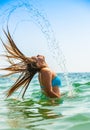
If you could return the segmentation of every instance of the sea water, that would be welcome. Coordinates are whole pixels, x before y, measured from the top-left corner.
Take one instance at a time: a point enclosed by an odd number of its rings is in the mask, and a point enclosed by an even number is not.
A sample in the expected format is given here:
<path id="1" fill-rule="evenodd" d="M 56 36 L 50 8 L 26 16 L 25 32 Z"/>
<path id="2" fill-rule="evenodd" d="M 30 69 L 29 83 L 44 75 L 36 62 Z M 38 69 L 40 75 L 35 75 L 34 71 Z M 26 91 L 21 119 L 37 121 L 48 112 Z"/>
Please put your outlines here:
<path id="1" fill-rule="evenodd" d="M 68 97 L 67 92 L 65 80 L 63 80 L 63 75 L 58 73 L 62 80 L 62 87 L 60 88 L 61 92 L 66 94 L 59 99 L 52 99 L 54 100 L 48 98 L 43 95 L 42 95 L 40 87 L 38 80 L 37 75 L 34 77 L 25 95 L 25 97 L 23 100 L 19 95 L 19 91 L 15 92 L 11 97 L 6 99 L 5 97 L 5 93 L 15 81 L 18 75 L 14 75 L 7 78 L 1 78 L 0 81 L 0 130 L 86 130 L 84 129 L 89 130 L 90 128 L 90 73 L 69 73 L 69 76 L 72 81 L 74 89 L 75 94 L 74 97 Z"/>
<path id="2" fill-rule="evenodd" d="M 5 92 L 15 81 L 18 75 L 14 75 L 7 78 L 1 78 L 0 81 L 0 129 L 3 130 L 49 130 L 47 129 L 53 130 L 57 129 L 58 130 L 85 130 L 85 129 L 89 130 L 90 124 L 90 108 L 89 97 L 90 93 L 89 91 L 90 83 L 89 76 L 90 78 L 90 73 L 74 73 L 68 74 L 67 71 L 66 67 L 65 58 L 59 45 L 56 39 L 52 28 L 46 16 L 41 9 L 42 8 L 38 8 L 37 3 L 33 0 L 23 0 L 15 1 L 13 2 L 9 0 L 8 5 L 9 6 L 5 5 L 4 8 L 2 6 L 0 13 L 0 29 L 2 29 L 2 27 L 6 27 L 7 23 L 8 24 L 10 28 L 10 21 L 17 16 L 17 20 L 13 20 L 17 22 L 13 24 L 13 36 L 14 36 L 19 24 L 24 21 L 28 21 L 32 20 L 39 28 L 42 32 L 47 40 L 48 48 L 50 51 L 53 58 L 57 60 L 57 65 L 59 65 L 63 73 L 62 74 L 58 74 L 61 78 L 62 82 L 61 93 L 65 93 L 66 94 L 59 99 L 50 99 L 42 95 L 39 84 L 37 79 L 37 75 L 35 76 L 30 85 L 25 96 L 25 99 L 21 99 L 19 95 L 19 91 L 18 91 L 11 97 L 7 99 L 5 99 Z M 28 19 L 24 18 L 19 15 L 18 11 L 23 11 L 28 15 Z M 69 96 L 67 92 L 73 87 L 75 95 Z M 72 83 L 72 85 L 69 89 L 67 85 L 68 80 L 69 78 Z"/>

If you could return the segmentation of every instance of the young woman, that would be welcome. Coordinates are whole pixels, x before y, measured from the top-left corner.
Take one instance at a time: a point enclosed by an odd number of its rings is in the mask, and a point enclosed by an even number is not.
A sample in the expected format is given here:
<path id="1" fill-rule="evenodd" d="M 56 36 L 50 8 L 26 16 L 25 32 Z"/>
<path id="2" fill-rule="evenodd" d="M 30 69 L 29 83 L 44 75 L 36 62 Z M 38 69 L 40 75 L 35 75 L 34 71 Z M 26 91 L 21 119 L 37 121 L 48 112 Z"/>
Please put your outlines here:
<path id="1" fill-rule="evenodd" d="M 22 97 L 24 97 L 24 95 L 28 87 L 30 82 L 35 74 L 38 73 L 38 77 L 40 84 L 42 92 L 47 96 L 51 98 L 60 98 L 60 91 L 59 87 L 61 86 L 61 81 L 59 77 L 58 77 L 56 73 L 51 70 L 45 60 L 45 57 L 41 55 L 39 55 L 31 57 L 26 57 L 17 47 L 10 34 L 8 28 L 6 33 L 6 31 L 4 31 L 5 35 L 6 36 L 8 41 L 6 42 L 9 44 L 5 44 L 1 38 L 1 40 L 5 48 L 7 53 L 6 53 L 5 57 L 8 58 L 8 62 L 10 63 L 10 66 L 6 68 L 1 69 L 3 70 L 7 70 L 11 72 L 7 75 L 3 75 L 6 76 L 11 75 L 15 73 L 21 73 L 19 77 L 16 81 L 7 92 L 7 97 L 11 96 L 13 93 L 15 91 L 21 87 L 23 87 L 24 91 L 23 92 Z"/>

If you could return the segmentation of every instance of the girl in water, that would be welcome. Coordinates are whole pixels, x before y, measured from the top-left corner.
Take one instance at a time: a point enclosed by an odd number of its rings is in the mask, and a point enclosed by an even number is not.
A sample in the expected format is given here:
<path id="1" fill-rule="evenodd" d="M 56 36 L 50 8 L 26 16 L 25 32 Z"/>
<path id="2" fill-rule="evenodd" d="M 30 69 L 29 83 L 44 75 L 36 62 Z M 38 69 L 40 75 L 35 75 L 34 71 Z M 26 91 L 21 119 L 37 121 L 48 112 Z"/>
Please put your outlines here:
<path id="1" fill-rule="evenodd" d="M 51 70 L 45 60 L 45 57 L 43 55 L 39 55 L 31 57 L 26 57 L 17 47 L 9 32 L 8 28 L 6 33 L 6 31 L 4 31 L 4 32 L 7 39 L 7 43 L 9 44 L 5 44 L 1 38 L 1 40 L 4 46 L 7 53 L 4 55 L 8 60 L 8 61 L 10 64 L 10 66 L 6 68 L 1 69 L 4 70 L 10 71 L 11 72 L 7 75 L 3 75 L 6 76 L 11 75 L 16 73 L 20 73 L 20 75 L 16 81 L 10 88 L 7 92 L 7 97 L 11 96 L 15 91 L 21 87 L 24 89 L 22 96 L 23 97 L 32 79 L 37 72 L 38 74 L 38 78 L 42 92 L 48 97 L 53 98 L 60 98 L 60 96 L 61 96 L 59 87 L 61 86 L 61 81 L 59 77 L 58 77 L 56 73 Z M 19 61 L 17 62 L 13 61 L 15 60 Z"/>

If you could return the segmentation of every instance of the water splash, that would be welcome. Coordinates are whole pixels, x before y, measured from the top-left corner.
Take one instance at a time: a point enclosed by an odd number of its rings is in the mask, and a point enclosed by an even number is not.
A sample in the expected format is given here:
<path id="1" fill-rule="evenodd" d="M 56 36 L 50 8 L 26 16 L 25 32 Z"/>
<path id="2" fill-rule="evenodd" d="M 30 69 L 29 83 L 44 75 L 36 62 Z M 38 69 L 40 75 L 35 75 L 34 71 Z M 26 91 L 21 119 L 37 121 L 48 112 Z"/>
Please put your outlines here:
<path id="1" fill-rule="evenodd" d="M 25 21 L 30 21 L 30 20 L 34 22 L 40 29 L 44 35 L 47 40 L 49 51 L 50 51 L 52 56 L 56 61 L 57 64 L 63 73 L 68 87 L 69 87 L 69 96 L 72 96 L 73 92 L 73 87 L 72 87 L 70 79 L 68 77 L 68 72 L 66 66 L 66 60 L 64 55 L 63 54 L 62 50 L 60 46 L 60 43 L 56 40 L 53 29 L 52 30 L 51 24 L 50 24 L 46 15 L 43 10 L 42 10 L 40 6 L 38 8 L 38 5 L 36 1 L 32 0 L 17 0 L 19 1 L 9 2 L 7 7 L 6 5 L 5 7 L 1 9 L 0 16 L 1 17 L 0 20 L 1 22 L 0 23 L 4 23 L 3 24 L 2 26 L 6 26 L 7 24 L 9 25 L 11 17 L 12 17 L 14 13 L 21 10 L 28 15 L 28 18 L 19 17 L 19 15 L 15 24 L 15 26 L 13 31 L 13 35 L 14 35 L 18 27 L 18 26 L 21 22 L 27 20 Z"/>

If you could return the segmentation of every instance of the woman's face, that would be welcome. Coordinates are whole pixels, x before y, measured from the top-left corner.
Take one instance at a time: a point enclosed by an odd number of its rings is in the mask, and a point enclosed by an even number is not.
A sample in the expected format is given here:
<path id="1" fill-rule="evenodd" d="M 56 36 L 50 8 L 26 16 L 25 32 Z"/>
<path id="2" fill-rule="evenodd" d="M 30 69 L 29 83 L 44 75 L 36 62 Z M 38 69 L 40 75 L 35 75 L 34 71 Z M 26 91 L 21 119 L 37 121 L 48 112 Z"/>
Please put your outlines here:
<path id="1" fill-rule="evenodd" d="M 44 64 L 45 66 L 45 57 L 42 55 L 39 55 L 31 57 L 32 59 L 36 61 L 37 67 L 39 67 L 39 68 L 43 66 Z"/>
<path id="2" fill-rule="evenodd" d="M 41 61 L 45 61 L 45 57 L 42 55 L 37 55 L 37 60 L 43 62 Z"/>

